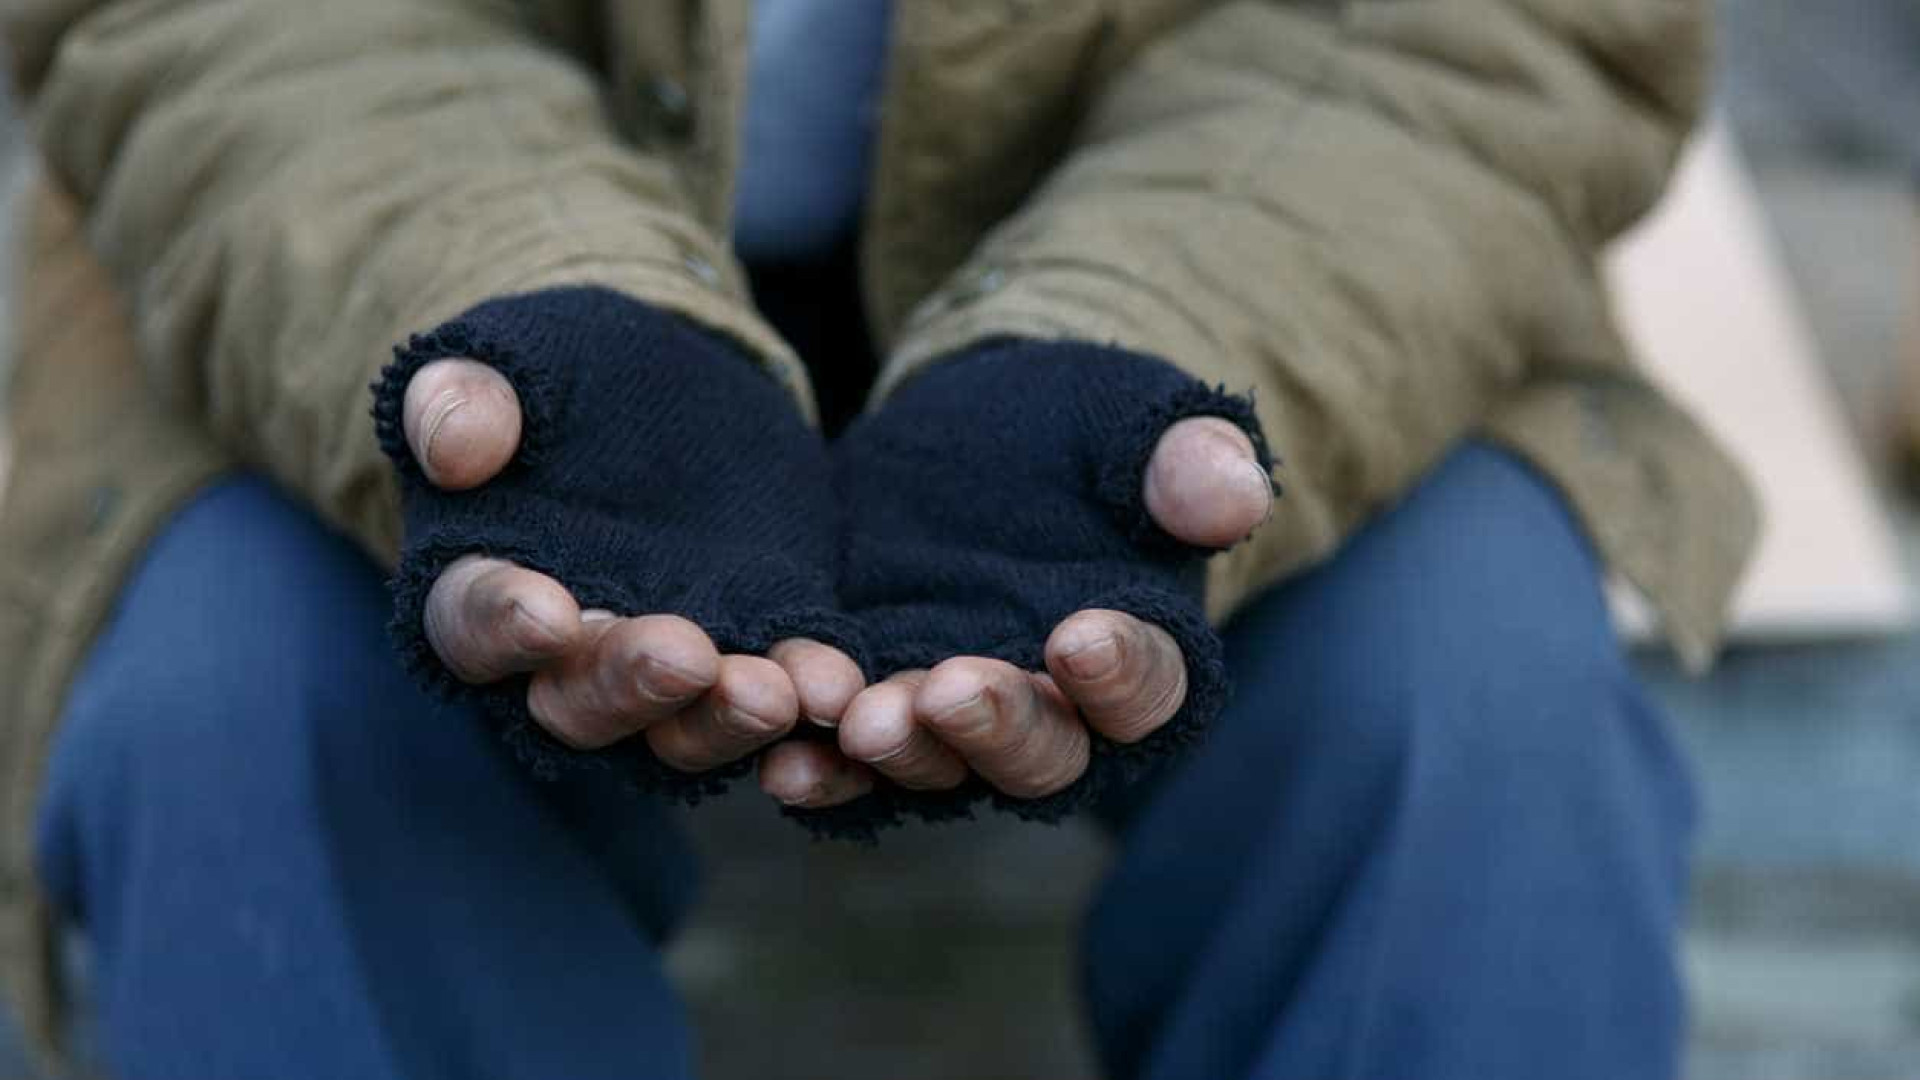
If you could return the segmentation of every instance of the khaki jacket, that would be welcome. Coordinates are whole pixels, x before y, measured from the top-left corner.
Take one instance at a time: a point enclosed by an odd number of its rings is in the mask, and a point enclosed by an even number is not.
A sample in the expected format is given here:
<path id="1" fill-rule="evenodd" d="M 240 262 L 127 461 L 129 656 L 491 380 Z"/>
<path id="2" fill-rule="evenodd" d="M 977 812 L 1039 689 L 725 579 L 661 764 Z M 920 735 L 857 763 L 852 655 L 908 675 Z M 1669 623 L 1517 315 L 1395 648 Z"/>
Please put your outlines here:
<path id="1" fill-rule="evenodd" d="M 1599 282 L 1595 253 L 1654 203 L 1701 102 L 1709 0 L 1013 0 L 897 0 L 863 239 L 864 298 L 886 359 L 881 394 L 941 354 L 999 334 L 1090 339 L 1164 357 L 1206 381 L 1254 392 L 1287 492 L 1272 523 L 1211 568 L 1215 612 L 1321 558 L 1469 433 L 1502 440 L 1563 488 L 1612 568 L 1648 594 L 1683 656 L 1705 662 L 1756 528 L 1753 505 L 1730 462 L 1633 370 Z M 46 745 L 71 676 L 130 562 L 173 506 L 225 468 L 264 470 L 382 560 L 392 560 L 400 532 L 394 481 L 371 436 L 367 386 L 394 342 L 492 296 L 565 282 L 609 285 L 713 327 L 743 343 L 811 409 L 804 369 L 752 307 L 726 238 L 747 61 L 748 0 L 3 0 L 3 25 L 49 180 L 28 223 L 13 409 L 16 463 L 0 529 L 0 959 L 35 1025 L 53 1021 L 47 910 L 30 873 L 30 827 Z"/>

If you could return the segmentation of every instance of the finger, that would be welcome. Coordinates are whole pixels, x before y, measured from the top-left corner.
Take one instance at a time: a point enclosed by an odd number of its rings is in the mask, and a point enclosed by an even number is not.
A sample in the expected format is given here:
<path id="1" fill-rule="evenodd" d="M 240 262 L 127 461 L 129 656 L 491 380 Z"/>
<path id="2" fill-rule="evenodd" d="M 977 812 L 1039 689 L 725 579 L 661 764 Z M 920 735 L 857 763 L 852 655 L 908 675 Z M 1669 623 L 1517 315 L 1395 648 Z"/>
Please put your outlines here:
<path id="1" fill-rule="evenodd" d="M 530 670 L 557 657 L 578 642 L 583 634 L 579 608 L 565 588 L 546 576 L 497 559 L 469 555 L 451 562 L 431 587 L 423 609 L 423 629 L 431 647 L 451 672 L 463 682 L 482 684 Z"/>
<path id="2" fill-rule="evenodd" d="M 446 490 L 465 490 L 486 482 L 503 469 L 518 449 L 522 428 L 521 406 L 509 381 L 495 369 L 473 360 L 454 358 L 427 363 L 409 381 L 403 401 L 403 427 L 409 447 L 430 482 Z"/>
<path id="3" fill-rule="evenodd" d="M 778 743 L 768 749 L 760 764 L 760 785 L 763 791 L 785 805 L 809 808 L 823 808 L 848 802 L 870 792 L 875 782 L 873 770 L 866 766 L 849 760 L 830 744 L 789 740 Z"/>
<path id="4" fill-rule="evenodd" d="M 1203 416 L 1177 421 L 1162 435 L 1148 463 L 1144 481 L 1143 501 L 1150 516 L 1163 530 L 1186 542 L 1208 548 L 1228 548 L 1244 539 L 1271 515 L 1274 499 L 1271 478 L 1258 461 L 1250 438 L 1240 427 L 1220 417 Z"/>
<path id="5" fill-rule="evenodd" d="M 977 773 L 1008 795 L 1031 799 L 1056 792 L 1076 780 L 1085 771 L 1091 751 L 1088 733 L 1069 702 L 1049 683 L 1043 686 L 1025 672 L 1003 661 L 961 656 L 934 667 L 915 697 L 914 716 L 950 748 L 960 753 Z"/>
<path id="6" fill-rule="evenodd" d="M 1133 743 L 1145 738 L 1171 719 L 1185 699 L 1188 684 L 1185 659 L 1176 641 L 1164 630 L 1121 612 L 1092 609 L 1073 614 L 1056 626 L 1044 649 L 1048 670 L 1091 728 L 1120 743 Z"/>
<path id="7" fill-rule="evenodd" d="M 696 704 L 647 728 L 645 737 L 656 756 L 672 767 L 688 772 L 702 772 L 740 759 L 790 732 L 797 720 L 799 706 L 794 686 L 784 670 L 770 660 L 758 656 L 729 655 L 721 657 L 715 686 Z"/>
<path id="8" fill-rule="evenodd" d="M 536 673 L 529 688 L 528 706 L 535 719 L 559 740 L 579 749 L 596 749 L 624 739 L 680 712 L 713 687 L 719 677 L 720 655 L 706 634 L 690 621 L 676 616 L 654 615 L 635 618 L 593 619 L 586 624 L 588 641 Z"/>
<path id="9" fill-rule="evenodd" d="M 962 784 L 970 773 L 964 760 L 913 719 L 914 694 L 924 679 L 924 673 L 914 672 L 895 676 L 859 693 L 846 708 L 838 733 L 840 749 L 850 759 L 870 765 L 902 787 L 918 790 L 946 790 Z"/>
<path id="10" fill-rule="evenodd" d="M 830 728 L 836 727 L 851 701 L 865 686 L 865 680 L 857 664 L 837 648 L 806 639 L 789 639 L 776 643 L 767 655 L 785 670 L 798 693 L 801 717 L 816 726 Z"/>

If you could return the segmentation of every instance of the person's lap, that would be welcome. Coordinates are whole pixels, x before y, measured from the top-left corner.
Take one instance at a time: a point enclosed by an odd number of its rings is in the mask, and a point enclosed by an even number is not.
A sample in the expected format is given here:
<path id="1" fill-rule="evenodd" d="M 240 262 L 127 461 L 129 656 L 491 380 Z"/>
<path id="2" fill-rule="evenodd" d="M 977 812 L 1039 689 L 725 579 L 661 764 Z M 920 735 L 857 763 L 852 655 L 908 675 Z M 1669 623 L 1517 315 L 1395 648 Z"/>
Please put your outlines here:
<path id="1" fill-rule="evenodd" d="M 1096 1033 L 1116 1077 L 1407 1075 L 1502 1075 L 1523 1071 L 1557 1039 L 1561 1066 L 1586 1047 L 1619 1076 L 1671 1055 L 1676 1015 L 1670 954 L 1688 812 L 1684 779 L 1609 630 L 1586 545 L 1546 483 L 1502 453 L 1470 445 L 1325 567 L 1259 599 L 1226 631 L 1239 697 L 1195 757 L 1118 809 L 1124 852 L 1088 919 L 1086 974 Z M 686 1075 L 687 1045 L 655 948 L 687 898 L 692 872 L 672 826 L 647 802 L 532 781 L 475 722 L 422 701 L 388 653 L 378 572 L 258 480 L 239 480 L 201 497 L 154 546 L 78 684 L 51 764 L 40 842 L 44 876 L 95 944 L 97 1002 L 110 1061 L 140 1060 L 139 1075 L 245 1076 L 311 1050 L 313 1075 L 465 1075 L 478 1060 L 494 1075 Z M 1633 1038 L 1638 1058 L 1603 1042 Z"/>
<path id="2" fill-rule="evenodd" d="M 686 903 L 694 880 L 689 851 L 659 808 L 589 777 L 592 789 L 536 782 L 476 723 L 421 696 L 401 670 L 383 631 L 389 604 L 377 568 L 258 478 L 224 482 L 189 505 L 154 544 L 77 682 L 51 759 L 38 836 L 42 878 L 82 925 L 94 959 L 90 982 L 105 1059 L 133 1076 L 198 1077 L 319 1076 L 631 1076 L 638 1061 L 663 1078 L 688 1075 L 690 1053 L 675 1001 L 656 965 L 656 945 Z"/>
<path id="3" fill-rule="evenodd" d="M 1084 946 L 1092 1021 L 1115 1077 L 1660 1077 L 1675 1069 L 1682 1009 L 1674 960 L 1693 810 L 1690 780 L 1659 713 L 1645 698 L 1610 624 L 1593 555 L 1559 495 L 1534 471 L 1498 449 L 1473 443 L 1455 452 L 1399 506 L 1359 532 L 1331 563 L 1264 595 L 1225 630 L 1236 698 L 1196 755 L 1128 805 L 1110 808 L 1125 845 L 1089 916 Z"/>

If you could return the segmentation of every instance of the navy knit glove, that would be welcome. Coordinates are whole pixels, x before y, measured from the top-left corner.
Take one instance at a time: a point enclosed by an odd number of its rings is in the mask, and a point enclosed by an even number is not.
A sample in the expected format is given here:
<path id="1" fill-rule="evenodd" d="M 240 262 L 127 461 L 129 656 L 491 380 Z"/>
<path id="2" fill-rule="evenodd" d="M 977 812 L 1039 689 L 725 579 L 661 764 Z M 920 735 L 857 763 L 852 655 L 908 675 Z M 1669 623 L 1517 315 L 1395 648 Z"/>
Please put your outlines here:
<path id="1" fill-rule="evenodd" d="M 809 637 L 852 651 L 853 640 L 833 597 L 834 519 L 829 464 L 824 445 L 774 379 L 724 339 L 613 291 L 582 286 L 492 300 L 403 345 L 374 388 L 376 429 L 402 480 L 405 539 L 393 589 L 393 636 L 411 672 L 440 696 L 477 703 L 542 774 L 569 764 L 614 765 L 643 787 L 695 799 L 751 766 L 750 759 L 694 778 L 663 765 L 638 737 L 590 754 L 569 750 L 531 722 L 525 676 L 478 688 L 461 683 L 442 663 L 425 638 L 422 616 L 428 590 L 450 562 L 471 552 L 495 556 L 548 575 L 569 589 L 580 604 L 626 615 L 672 613 L 701 625 L 722 652 L 761 653 L 782 637 Z M 517 456 L 497 477 L 470 491 L 446 492 L 427 482 L 405 439 L 401 419 L 405 387 L 422 365 L 455 356 L 487 363 L 509 378 L 523 410 L 523 438 Z"/>
<path id="2" fill-rule="evenodd" d="M 966 813 L 982 797 L 1028 818 L 1055 820 L 1127 782 L 1197 737 L 1226 701 L 1228 688 L 1219 639 L 1206 619 L 1203 601 L 1205 550 L 1177 540 L 1152 521 L 1143 504 L 1144 471 L 1161 435 L 1177 420 L 1202 415 L 1225 417 L 1248 432 L 1263 467 L 1272 464 L 1249 400 L 1209 388 L 1158 359 L 1091 344 L 1005 340 L 941 361 L 902 386 L 881 408 L 857 421 L 834 448 L 836 480 L 845 516 L 841 600 L 867 636 L 873 677 L 929 666 L 959 654 L 991 657 L 1043 672 L 1043 643 L 1060 620 L 1083 608 L 1125 611 L 1167 631 L 1182 648 L 1188 667 L 1188 695 L 1172 721 L 1138 744 L 1122 745 L 1093 732 L 1093 757 L 1085 776 L 1061 793 L 1035 800 L 1009 799 L 976 780 L 955 792 L 911 792 L 888 783 L 846 807 L 794 814 L 829 832 L 888 822 L 905 813 L 932 819 Z"/>

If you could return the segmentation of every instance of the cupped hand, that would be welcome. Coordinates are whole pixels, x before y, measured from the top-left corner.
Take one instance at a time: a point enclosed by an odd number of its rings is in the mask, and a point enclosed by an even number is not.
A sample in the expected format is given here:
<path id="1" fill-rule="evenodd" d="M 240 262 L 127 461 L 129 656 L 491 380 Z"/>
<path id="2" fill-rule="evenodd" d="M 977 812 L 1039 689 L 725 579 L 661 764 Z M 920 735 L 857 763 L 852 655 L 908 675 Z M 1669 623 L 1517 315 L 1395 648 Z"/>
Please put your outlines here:
<path id="1" fill-rule="evenodd" d="M 852 696 L 840 717 L 837 745 L 795 740 L 773 746 L 762 760 L 760 780 L 764 792 L 789 805 L 816 809 L 847 802 L 871 791 L 877 774 L 911 790 L 953 789 L 976 774 L 1010 797 L 1035 798 L 1058 792 L 1078 779 L 1089 764 L 1090 731 L 1127 745 L 1145 739 L 1175 716 L 1187 695 L 1187 664 L 1171 634 L 1122 611 L 1090 609 L 1074 613 L 1055 626 L 1044 645 L 1045 672 L 1028 672 L 998 659 L 956 656 L 926 671 L 901 672 Z M 1159 438 L 1142 480 L 1144 505 L 1155 522 L 1175 538 L 1201 547 L 1222 549 L 1245 537 L 1270 515 L 1274 499 L 1271 482 L 1244 430 L 1226 419 L 1202 415 L 1178 421 Z"/>
<path id="2" fill-rule="evenodd" d="M 779 643 L 766 657 L 722 654 L 701 627 L 677 615 L 583 611 L 567 589 L 549 576 L 502 560 L 474 555 L 451 562 L 429 591 L 423 615 L 428 642 L 450 672 L 466 683 L 489 684 L 516 675 L 530 675 L 527 710 L 546 731 L 570 747 L 593 750 L 642 734 L 655 755 L 674 768 L 697 773 L 737 760 L 780 738 L 805 719 L 832 723 L 865 685 L 858 667 L 840 650 L 800 638 Z M 507 466 L 518 450 L 523 424 L 519 402 L 508 380 L 488 364 L 459 358 L 431 361 L 408 382 L 401 414 L 406 440 L 428 481 L 447 491 L 467 490 L 484 484 Z"/>

